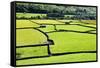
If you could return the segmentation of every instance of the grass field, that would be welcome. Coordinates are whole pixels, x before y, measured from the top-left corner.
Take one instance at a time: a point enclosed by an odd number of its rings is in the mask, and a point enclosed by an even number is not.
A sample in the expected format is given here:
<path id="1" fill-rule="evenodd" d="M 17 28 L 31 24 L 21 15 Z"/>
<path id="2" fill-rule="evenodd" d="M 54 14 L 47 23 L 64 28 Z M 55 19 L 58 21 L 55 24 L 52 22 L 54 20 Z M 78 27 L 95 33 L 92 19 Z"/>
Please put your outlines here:
<path id="1" fill-rule="evenodd" d="M 67 55 L 57 56 L 53 56 L 45 58 L 37 58 L 33 59 L 23 60 L 16 61 L 17 65 L 29 65 L 42 64 L 46 64 L 55 63 L 59 63 L 72 62 L 76 62 L 89 61 L 96 61 L 96 53 L 83 53 L 81 54 L 73 54 Z"/>
<path id="2" fill-rule="evenodd" d="M 51 38 L 54 42 L 54 45 L 50 45 L 50 50 L 52 54 L 59 53 L 73 52 L 88 51 L 86 52 L 91 51 L 96 51 L 96 34 L 80 33 L 76 32 L 72 32 L 71 30 L 76 31 L 81 31 L 79 32 L 83 31 L 96 30 L 95 28 L 86 27 L 77 25 L 56 25 L 56 29 L 59 30 L 68 30 L 64 32 L 65 31 L 60 31 L 60 32 L 55 30 L 54 25 L 55 24 L 64 24 L 64 22 L 68 22 L 71 20 L 58 20 L 60 21 L 54 20 L 30 20 L 32 21 L 28 20 L 17 20 L 16 23 L 16 25 L 17 23 L 16 28 L 34 27 L 33 28 L 29 29 L 16 29 L 17 31 L 16 30 L 17 35 L 16 36 L 17 38 L 16 42 L 17 46 L 33 45 L 33 47 L 23 48 L 17 48 L 17 53 L 20 53 L 21 55 L 20 59 L 21 58 L 28 57 L 41 56 L 48 55 L 47 51 L 47 47 L 45 46 L 38 47 L 34 47 L 33 43 L 34 44 L 43 44 L 47 42 L 47 37 L 42 33 L 37 30 L 33 29 L 34 28 L 36 28 L 40 26 L 39 24 L 41 24 L 45 25 L 47 27 L 43 28 L 37 28 L 40 30 L 44 32 L 48 32 L 46 33 L 49 37 L 50 40 Z M 75 54 L 66 54 L 58 56 L 54 56 L 43 58 L 36 58 L 24 60 L 17 60 L 17 65 L 21 65 L 36 64 L 56 63 L 69 62 L 73 62 L 90 61 L 96 61 L 96 53 L 77 53 Z M 72 24 L 83 24 L 81 25 L 96 27 L 95 22 L 96 24 L 96 22 L 91 20 L 92 24 L 88 24 L 82 23 L 77 20 L 73 20 Z M 89 20 L 90 21 L 87 20 L 86 22 L 90 22 L 91 21 Z M 48 25 L 51 24 L 53 25 Z M 94 25 L 93 23 L 93 22 L 94 22 Z M 37 22 L 38 24 L 36 24 Z"/>
<path id="3" fill-rule="evenodd" d="M 43 47 L 34 47 L 36 48 L 32 47 L 21 48 L 17 48 L 16 50 L 18 54 L 19 52 L 21 55 L 20 59 L 21 58 L 29 57 L 36 56 L 41 56 L 48 55 L 47 48 L 46 46 L 41 46 Z"/>
<path id="4" fill-rule="evenodd" d="M 20 28 L 27 27 L 36 27 L 40 26 L 36 24 L 31 22 L 28 20 L 17 20 L 15 21 L 19 23 L 16 23 L 16 28 Z"/>
<path id="5" fill-rule="evenodd" d="M 88 28 L 76 25 L 69 25 L 71 26 L 67 25 L 61 25 L 63 26 L 58 25 L 57 28 L 58 29 L 62 29 L 69 30 L 82 31 L 95 30 L 92 28 Z"/>
<path id="6" fill-rule="evenodd" d="M 62 24 L 62 23 L 55 20 L 30 20 L 36 22 L 40 24 Z M 64 24 L 64 23 L 63 22 L 63 24 Z"/>
<path id="7" fill-rule="evenodd" d="M 46 35 L 44 35 L 40 32 L 34 29 L 17 29 L 16 36 L 17 36 L 16 41 L 17 39 L 17 46 L 23 46 L 27 45 L 40 44 L 44 44 L 42 43 L 47 41 L 47 38 L 44 36 Z"/>

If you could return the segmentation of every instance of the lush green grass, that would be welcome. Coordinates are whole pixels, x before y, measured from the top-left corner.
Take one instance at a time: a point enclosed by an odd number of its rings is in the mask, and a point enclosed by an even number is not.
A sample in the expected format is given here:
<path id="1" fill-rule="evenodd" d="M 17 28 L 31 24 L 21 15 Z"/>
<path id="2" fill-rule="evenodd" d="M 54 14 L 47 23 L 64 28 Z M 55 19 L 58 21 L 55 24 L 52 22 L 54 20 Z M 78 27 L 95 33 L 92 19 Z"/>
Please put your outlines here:
<path id="1" fill-rule="evenodd" d="M 31 20 L 40 24 L 62 24 L 62 23 L 55 20 Z M 63 22 L 63 24 L 64 24 L 64 23 Z"/>
<path id="2" fill-rule="evenodd" d="M 43 44 L 47 42 L 47 40 L 46 36 L 42 33 L 34 29 L 17 29 L 16 32 L 16 38 L 17 46 L 21 46 L 30 45 L 39 44 Z"/>
<path id="3" fill-rule="evenodd" d="M 54 31 L 55 31 L 54 28 L 54 26 L 52 25 L 46 25 L 46 28 L 38 28 L 41 30 L 45 32 Z"/>
<path id="4" fill-rule="evenodd" d="M 63 22 L 68 22 L 72 21 L 74 23 L 80 23 L 79 20 L 57 20 Z"/>
<path id="5" fill-rule="evenodd" d="M 32 21 L 26 20 L 16 20 L 17 24 L 16 22 L 16 28 L 20 28 L 27 27 L 37 27 L 40 26 L 36 24 L 31 22 Z"/>
<path id="6" fill-rule="evenodd" d="M 76 62 L 89 61 L 96 61 L 96 54 L 94 53 L 81 53 L 83 54 L 79 53 L 81 54 L 73 54 L 65 55 L 57 56 L 53 56 L 45 58 L 37 58 L 33 59 L 23 60 L 16 61 L 17 65 L 30 65 L 33 64 L 31 65 L 38 64 L 45 64 L 54 63 L 58 63 L 71 62 Z"/>
<path id="7" fill-rule="evenodd" d="M 16 51 L 19 55 L 20 53 L 20 57 L 19 58 L 31 57 L 40 56 L 48 55 L 47 48 L 47 46 L 44 46 L 40 47 L 31 47 L 21 48 L 17 48 Z"/>
<path id="8" fill-rule="evenodd" d="M 47 33 L 50 39 L 52 39 L 54 41 L 54 45 L 51 45 L 50 47 L 51 53 L 58 53 L 71 52 L 88 51 L 96 51 L 96 35 L 94 34 L 79 33 L 73 32 L 54 32 L 52 33 Z M 34 59 L 22 60 L 17 61 L 17 65 L 30 64 L 40 64 L 51 63 L 68 62 L 86 61 L 91 61 L 96 60 L 96 54 L 94 53 L 87 53 L 81 54 L 81 53 L 79 54 L 73 54 L 58 56 L 53 56 L 45 58 L 38 58 Z M 46 39 L 45 35 L 38 31 L 34 29 L 17 29 L 16 33 L 16 38 L 17 46 L 18 46 L 22 45 L 21 46 L 37 44 L 42 44 L 47 42 L 47 37 Z M 17 48 L 17 53 L 21 53 L 21 57 L 23 58 L 24 57 L 29 57 L 40 56 L 47 55 L 47 48 L 46 46 L 40 47 L 34 47 L 34 45 L 31 49 L 30 47 L 28 48 Z M 78 31 L 84 31 L 93 30 L 95 29 L 91 28 L 75 25 L 56 25 L 57 29 L 73 30 Z M 40 25 L 35 24 L 28 20 L 17 20 L 16 23 L 17 25 L 16 26 L 17 28 L 30 27 L 39 27 Z M 47 24 L 62 24 L 62 22 L 59 22 L 55 20 L 31 20 L 33 21 L 42 24 L 40 23 Z M 54 31 L 54 26 L 52 25 L 46 25 L 46 28 L 37 28 L 43 31 L 44 32 Z M 90 26 L 96 27 L 95 25 L 89 24 L 82 24 L 82 23 L 78 21 L 79 24 Z M 59 21 L 63 21 L 65 20 L 61 20 Z M 78 20 L 73 21 L 75 22 Z"/>
<path id="9" fill-rule="evenodd" d="M 68 30 L 81 31 L 83 31 L 94 30 L 93 28 L 90 28 L 77 25 L 65 25 L 59 26 L 61 25 L 57 25 L 57 29 L 61 29 Z"/>
<path id="10" fill-rule="evenodd" d="M 53 54 L 54 53 L 59 53 L 68 52 L 72 52 L 87 51 L 95 51 L 96 49 L 96 36 L 92 34 L 85 34 L 81 33 L 67 32 L 53 32 L 55 33 L 50 33 L 48 34 L 50 38 L 50 39 L 54 40 L 55 45 L 51 46 L 51 48 L 50 48 Z"/>
<path id="11" fill-rule="evenodd" d="M 80 31 L 84 31 L 95 30 L 97 29 L 86 27 L 85 27 L 77 25 L 56 25 L 56 29 L 59 30 L 69 30 Z M 45 32 L 55 31 L 54 26 L 52 25 L 46 25 L 46 28 L 38 28 L 41 30 Z M 95 25 L 91 25 L 81 24 L 86 26 L 97 27 Z"/>
<path id="12" fill-rule="evenodd" d="M 63 22 L 63 23 L 67 22 L 71 22 L 71 24 L 80 24 L 91 25 L 91 26 L 94 25 L 95 27 L 96 23 L 96 20 L 57 20 Z"/>

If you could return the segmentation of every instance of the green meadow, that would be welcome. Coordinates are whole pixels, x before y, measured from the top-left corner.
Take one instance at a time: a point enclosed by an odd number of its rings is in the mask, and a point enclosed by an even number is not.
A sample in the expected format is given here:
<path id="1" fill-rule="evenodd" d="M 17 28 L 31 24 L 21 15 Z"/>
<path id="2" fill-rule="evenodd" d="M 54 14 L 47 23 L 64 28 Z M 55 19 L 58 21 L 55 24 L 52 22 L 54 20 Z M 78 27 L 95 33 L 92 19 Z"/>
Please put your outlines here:
<path id="1" fill-rule="evenodd" d="M 51 54 L 60 53 L 64 53 L 77 52 L 81 52 L 96 51 L 96 34 L 86 33 L 80 33 L 82 32 L 89 31 L 93 30 L 96 31 L 95 27 L 96 27 L 95 23 L 97 22 L 93 20 L 84 20 L 81 22 L 80 21 L 76 20 L 16 20 L 16 46 L 20 46 L 33 45 L 33 47 L 17 48 L 16 49 L 16 53 L 19 53 L 20 55 L 19 59 L 20 58 L 32 57 L 39 56 L 47 56 L 48 54 L 47 50 L 47 46 L 42 46 L 34 47 L 34 44 L 43 44 L 47 43 L 47 38 L 44 34 L 39 31 L 33 28 L 36 28 L 46 33 L 49 37 L 49 39 L 53 40 L 54 41 L 54 45 L 50 45 L 50 48 Z M 73 62 L 91 61 L 96 61 L 96 53 L 78 53 L 74 54 L 66 54 L 57 56 L 53 56 L 42 58 L 34 58 L 23 60 L 18 60 L 16 61 L 17 65 L 21 65 L 38 64 L 43 64 L 56 63 Z M 76 25 L 69 25 L 71 24 L 78 24 L 85 25 L 83 26 L 82 26 Z M 46 27 L 43 28 L 37 28 L 41 26 L 41 24 Z M 73 21 L 69 24 L 65 24 L 65 22 L 70 22 L 68 21 Z M 86 26 L 90 26 L 94 28 L 87 27 L 83 27 Z M 18 29 L 20 28 L 27 28 L 29 29 Z M 90 24 L 82 23 L 83 22 L 85 22 L 89 23 Z M 92 24 L 91 24 L 88 22 L 92 22 Z M 29 28 L 30 26 L 32 28 Z M 63 31 L 58 31 L 61 30 Z M 56 27 L 56 31 L 55 29 Z"/>

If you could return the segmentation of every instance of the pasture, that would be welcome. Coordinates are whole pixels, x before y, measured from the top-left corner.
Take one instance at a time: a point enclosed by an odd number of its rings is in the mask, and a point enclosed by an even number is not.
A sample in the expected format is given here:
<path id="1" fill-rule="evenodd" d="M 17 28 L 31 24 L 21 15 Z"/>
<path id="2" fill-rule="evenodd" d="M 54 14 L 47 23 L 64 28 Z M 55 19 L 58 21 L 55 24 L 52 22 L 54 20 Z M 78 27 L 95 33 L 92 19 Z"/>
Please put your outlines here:
<path id="1" fill-rule="evenodd" d="M 53 45 L 50 45 L 50 50 L 52 55 L 50 57 L 40 58 L 34 58 L 23 60 L 18 60 L 16 61 L 17 65 L 22 65 L 37 64 L 41 64 L 56 63 L 69 62 L 73 62 L 90 61 L 96 61 L 96 33 L 88 32 L 92 30 L 96 31 L 96 24 L 95 26 L 96 21 L 91 20 L 87 20 L 80 22 L 81 21 L 75 20 L 16 20 L 16 46 L 20 46 L 33 45 L 32 47 L 21 48 L 17 48 L 16 51 L 16 53 L 20 53 L 20 57 L 19 58 L 31 57 L 40 56 L 47 56 L 48 54 L 47 50 L 47 46 L 44 46 L 34 47 L 34 44 L 45 44 L 47 42 L 47 38 L 44 34 L 37 30 L 35 30 L 38 29 L 42 31 L 48 35 L 49 39 L 51 39 L 55 42 L 54 43 Z M 82 22 L 92 22 L 92 24 L 83 23 Z M 65 24 L 65 22 L 69 22 L 72 21 L 70 24 Z M 62 55 L 57 56 L 54 54 L 62 54 Z M 75 52 L 75 54 L 71 54 L 69 53 L 74 52 Z M 41 25 L 46 27 L 40 27 Z M 66 53 L 65 54 L 64 54 L 62 53 Z M 35 29 L 33 28 L 37 28 Z"/>

